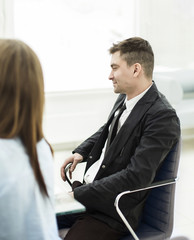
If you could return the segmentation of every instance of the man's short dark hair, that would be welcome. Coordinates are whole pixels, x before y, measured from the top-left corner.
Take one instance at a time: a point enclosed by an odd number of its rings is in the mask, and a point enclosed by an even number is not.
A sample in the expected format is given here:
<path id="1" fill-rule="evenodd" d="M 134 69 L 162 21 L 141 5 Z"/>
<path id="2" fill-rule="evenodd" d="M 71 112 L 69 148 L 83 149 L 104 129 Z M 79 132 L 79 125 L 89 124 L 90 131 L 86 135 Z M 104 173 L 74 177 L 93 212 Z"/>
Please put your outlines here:
<path id="1" fill-rule="evenodd" d="M 130 66 L 136 63 L 137 63 L 141 64 L 144 71 L 146 77 L 151 78 L 152 78 L 153 71 L 154 65 L 154 54 L 151 46 L 148 41 L 145 40 L 139 37 L 134 37 L 122 41 L 118 43 L 113 45 L 109 50 L 109 54 L 113 54 L 118 51 L 119 51 L 122 58 L 127 62 L 128 66 Z"/>

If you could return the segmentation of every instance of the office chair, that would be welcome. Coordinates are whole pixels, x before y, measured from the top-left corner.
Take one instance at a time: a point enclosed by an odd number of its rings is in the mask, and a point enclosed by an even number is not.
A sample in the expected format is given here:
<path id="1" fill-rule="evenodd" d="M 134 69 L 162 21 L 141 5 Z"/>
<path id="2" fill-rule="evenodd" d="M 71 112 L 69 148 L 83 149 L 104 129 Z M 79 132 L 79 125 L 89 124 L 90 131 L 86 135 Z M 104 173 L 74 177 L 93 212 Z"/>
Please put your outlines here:
<path id="1" fill-rule="evenodd" d="M 132 191 L 126 191 L 121 193 L 116 197 L 115 204 L 116 210 L 130 232 L 130 234 L 122 238 L 121 240 L 158 240 L 169 240 L 173 230 L 174 208 L 175 184 L 177 180 L 177 174 L 179 163 L 180 157 L 181 141 L 179 140 L 175 147 L 170 151 L 163 163 L 155 179 L 154 183 L 150 186 L 141 189 L 137 189 Z M 126 194 L 131 194 L 134 192 L 142 191 L 150 189 L 149 195 L 146 201 L 141 222 L 136 232 L 134 232 L 119 207 L 119 201 L 122 196 Z"/>

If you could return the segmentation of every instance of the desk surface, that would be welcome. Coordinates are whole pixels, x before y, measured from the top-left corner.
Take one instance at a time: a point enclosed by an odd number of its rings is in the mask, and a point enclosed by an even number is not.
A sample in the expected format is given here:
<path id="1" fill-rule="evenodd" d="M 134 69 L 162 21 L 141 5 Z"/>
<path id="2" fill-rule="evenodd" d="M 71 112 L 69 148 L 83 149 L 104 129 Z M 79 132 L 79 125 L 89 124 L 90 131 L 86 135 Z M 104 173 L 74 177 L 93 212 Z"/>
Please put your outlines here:
<path id="1" fill-rule="evenodd" d="M 56 215 L 62 215 L 75 213 L 84 212 L 85 210 L 85 206 L 83 205 L 72 197 L 66 192 L 62 192 L 64 193 L 55 194 L 55 211 Z"/>

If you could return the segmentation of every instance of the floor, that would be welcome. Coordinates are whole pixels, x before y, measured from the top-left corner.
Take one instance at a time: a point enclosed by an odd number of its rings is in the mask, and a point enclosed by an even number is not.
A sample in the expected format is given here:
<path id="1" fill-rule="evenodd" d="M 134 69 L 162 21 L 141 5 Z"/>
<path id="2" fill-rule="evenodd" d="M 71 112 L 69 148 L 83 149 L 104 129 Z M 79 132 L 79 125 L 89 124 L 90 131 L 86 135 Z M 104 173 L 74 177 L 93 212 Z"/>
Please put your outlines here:
<path id="1" fill-rule="evenodd" d="M 180 239 L 181 240 L 194 240 L 194 182 L 193 178 L 194 174 L 194 139 L 183 139 L 181 156 L 179 170 L 179 174 L 178 172 L 179 179 L 177 183 L 176 189 L 175 212 L 175 217 L 174 228 L 172 236 L 172 239 L 176 240 Z M 60 167 L 65 159 L 71 154 L 71 150 L 67 151 L 56 151 L 55 154 L 55 193 L 59 192 L 64 189 L 68 191 L 71 189 L 68 184 L 63 182 L 60 177 Z M 75 178 L 80 178 L 79 173 L 75 173 Z"/>
<path id="2" fill-rule="evenodd" d="M 183 140 L 182 146 L 182 150 L 179 169 L 179 179 L 177 183 L 176 191 L 175 210 L 175 222 L 174 227 L 173 236 L 183 236 L 187 237 L 192 240 L 194 239 L 194 182 L 193 177 L 194 171 L 193 173 L 194 167 L 194 139 L 189 139 L 191 140 Z"/>

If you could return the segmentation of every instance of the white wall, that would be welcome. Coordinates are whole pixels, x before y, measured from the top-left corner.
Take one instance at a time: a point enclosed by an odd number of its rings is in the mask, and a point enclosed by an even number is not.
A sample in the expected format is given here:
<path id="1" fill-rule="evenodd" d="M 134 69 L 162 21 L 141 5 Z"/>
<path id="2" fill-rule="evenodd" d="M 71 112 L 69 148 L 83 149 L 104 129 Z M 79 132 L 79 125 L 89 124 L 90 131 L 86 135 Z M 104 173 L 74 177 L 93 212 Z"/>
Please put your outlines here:
<path id="1" fill-rule="evenodd" d="M 194 21 L 194 0 L 138 0 L 139 4 L 139 14 L 137 26 L 138 26 L 138 34 L 147 39 L 151 44 L 155 53 L 156 59 L 156 65 L 160 65 L 177 68 L 194 68 L 194 43 L 194 29 L 193 25 Z"/>
<path id="2" fill-rule="evenodd" d="M 0 0 L 0 37 L 6 37 L 8 38 L 13 36 L 13 0 Z"/>
<path id="3" fill-rule="evenodd" d="M 46 93 L 46 99 L 44 119 L 44 127 L 45 135 L 49 142 L 56 148 L 66 148 L 71 147 L 79 142 L 84 140 L 100 128 L 106 121 L 111 108 L 118 95 L 114 94 L 112 89 L 97 89 L 95 90 L 89 90 L 71 91 L 56 93 Z"/>

